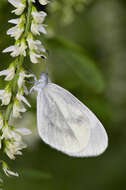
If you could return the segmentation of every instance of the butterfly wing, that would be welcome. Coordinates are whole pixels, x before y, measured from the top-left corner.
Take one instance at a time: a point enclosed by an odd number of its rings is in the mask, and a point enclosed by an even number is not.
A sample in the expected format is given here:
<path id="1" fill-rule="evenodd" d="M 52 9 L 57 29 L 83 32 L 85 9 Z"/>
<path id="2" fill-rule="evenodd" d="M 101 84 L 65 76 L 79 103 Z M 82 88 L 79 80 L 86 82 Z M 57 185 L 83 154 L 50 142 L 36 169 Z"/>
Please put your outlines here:
<path id="1" fill-rule="evenodd" d="M 38 93 L 37 102 L 37 111 L 38 131 L 40 136 L 46 143 L 55 148 L 69 155 L 82 157 L 87 156 L 93 156 L 101 154 L 107 146 L 107 135 L 102 125 L 93 113 L 89 109 L 70 93 L 61 87 L 52 83 L 48 83 L 46 87 Z"/>

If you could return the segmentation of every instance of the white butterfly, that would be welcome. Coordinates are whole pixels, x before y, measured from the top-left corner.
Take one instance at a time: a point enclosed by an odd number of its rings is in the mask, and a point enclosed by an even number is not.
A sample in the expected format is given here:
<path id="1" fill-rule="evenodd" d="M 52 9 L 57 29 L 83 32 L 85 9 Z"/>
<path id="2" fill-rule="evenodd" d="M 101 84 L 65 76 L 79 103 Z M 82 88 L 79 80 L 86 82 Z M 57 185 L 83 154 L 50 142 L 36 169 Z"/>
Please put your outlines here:
<path id="1" fill-rule="evenodd" d="M 108 143 L 108 138 L 105 130 L 103 126 L 97 118 L 88 108 L 69 92 L 63 88 L 49 81 L 48 74 L 46 73 L 42 73 L 40 80 L 36 81 L 34 87 L 32 87 L 31 91 L 34 90 L 38 92 L 37 99 L 37 120 L 38 132 L 43 141 L 52 147 L 68 155 L 78 157 L 82 157 L 95 156 L 99 155 L 104 152 L 107 147 Z"/>

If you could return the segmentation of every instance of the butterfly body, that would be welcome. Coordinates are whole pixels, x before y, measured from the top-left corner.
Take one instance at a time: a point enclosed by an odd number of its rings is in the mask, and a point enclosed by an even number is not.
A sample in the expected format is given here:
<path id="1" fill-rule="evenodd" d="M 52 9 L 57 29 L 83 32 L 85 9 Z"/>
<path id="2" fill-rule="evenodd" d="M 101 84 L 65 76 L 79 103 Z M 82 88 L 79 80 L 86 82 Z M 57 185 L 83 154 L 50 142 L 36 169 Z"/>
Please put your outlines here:
<path id="1" fill-rule="evenodd" d="M 38 92 L 37 99 L 37 122 L 38 132 L 43 141 L 52 147 L 62 152 L 71 156 L 82 157 L 92 156 L 96 156 L 102 153 L 106 149 L 108 142 L 108 138 L 106 132 L 104 128 L 100 122 L 96 117 L 88 108 L 69 92 L 63 88 L 49 81 L 47 73 L 43 73 L 40 78 L 36 83 L 32 90 L 36 90 Z"/>

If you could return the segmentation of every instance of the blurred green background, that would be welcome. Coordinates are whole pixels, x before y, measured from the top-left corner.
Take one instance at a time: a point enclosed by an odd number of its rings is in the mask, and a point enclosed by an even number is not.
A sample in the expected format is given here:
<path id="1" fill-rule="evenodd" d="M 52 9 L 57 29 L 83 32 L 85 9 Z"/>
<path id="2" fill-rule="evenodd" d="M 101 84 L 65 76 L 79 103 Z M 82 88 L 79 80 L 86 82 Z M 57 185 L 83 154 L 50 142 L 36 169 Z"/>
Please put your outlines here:
<path id="1" fill-rule="evenodd" d="M 14 161 L 8 161 L 11 167 L 20 173 L 20 178 L 8 178 L 4 177 L 5 189 L 10 190 L 27 190 L 28 188 L 32 190 L 84 190 L 118 190 L 126 188 L 126 100 L 126 13 L 126 0 L 94 0 L 90 1 L 78 0 L 54 0 L 46 9 L 48 16 L 46 23 L 48 23 L 48 37 L 39 37 L 44 43 L 49 52 L 49 59 L 48 70 L 53 82 L 57 83 L 71 92 L 91 109 L 98 117 L 102 122 L 107 131 L 109 138 L 109 146 L 106 152 L 102 155 L 96 158 L 71 158 L 51 148 L 42 142 L 38 136 L 36 129 L 36 95 L 34 94 L 29 100 L 33 108 L 23 115 L 22 119 L 15 122 L 16 127 L 28 127 L 32 129 L 33 135 L 25 140 L 29 143 L 29 148 L 25 150 L 23 156 L 19 157 Z M 7 30 L 11 25 L 7 23 L 9 19 L 15 18 L 15 15 L 11 14 L 12 6 L 5 0 L 1 0 L 0 5 L 0 52 L 5 48 L 14 43 L 13 39 L 5 35 Z M 43 65 L 33 65 L 26 59 L 24 65 L 25 69 L 32 70 L 39 78 L 40 72 L 44 71 Z M 1 53 L 0 58 L 0 70 L 7 67 L 12 59 L 10 56 Z M 36 3 L 39 10 L 44 10 L 45 8 Z M 1 78 L 0 81 L 0 87 L 4 86 Z"/>

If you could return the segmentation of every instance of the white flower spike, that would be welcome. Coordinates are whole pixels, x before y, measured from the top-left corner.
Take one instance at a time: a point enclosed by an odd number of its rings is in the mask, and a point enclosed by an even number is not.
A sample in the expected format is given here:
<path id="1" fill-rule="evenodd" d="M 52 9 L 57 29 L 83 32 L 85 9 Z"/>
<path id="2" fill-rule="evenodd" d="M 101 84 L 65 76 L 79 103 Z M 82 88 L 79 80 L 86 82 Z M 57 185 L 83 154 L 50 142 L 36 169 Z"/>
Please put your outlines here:
<path id="1" fill-rule="evenodd" d="M 23 12 L 26 6 L 26 0 L 8 0 L 9 3 L 13 5 L 16 9 L 11 12 L 14 13 L 17 15 L 21 15 Z"/>
<path id="2" fill-rule="evenodd" d="M 27 52 L 26 50 L 29 49 L 28 53 L 32 62 L 37 63 L 42 62 L 42 57 L 46 58 L 45 54 L 46 50 L 40 41 L 35 39 L 35 35 L 40 35 L 40 33 L 46 34 L 46 27 L 43 23 L 47 14 L 43 11 L 38 12 L 33 4 L 37 0 L 8 0 L 8 2 L 16 8 L 12 12 L 16 14 L 16 15 L 20 15 L 18 18 L 9 20 L 8 22 L 16 25 L 7 30 L 7 35 L 9 35 L 15 39 L 15 44 L 3 50 L 3 53 L 10 53 L 11 57 L 16 57 L 14 62 L 12 62 L 8 68 L 0 72 L 0 76 L 5 76 L 4 80 L 8 82 L 5 88 L 0 90 L 0 98 L 2 105 L 6 105 L 7 109 L 2 114 L 0 111 L 0 130 L 1 134 L 0 141 L 0 150 L 2 145 L 3 145 L 2 149 L 9 158 L 14 160 L 16 157 L 16 155 L 22 155 L 22 150 L 28 146 L 23 142 L 23 136 L 32 134 L 30 130 L 26 128 L 20 128 L 18 129 L 14 127 L 9 125 L 8 122 L 12 116 L 17 118 L 21 117 L 21 113 L 26 112 L 25 104 L 30 107 L 31 106 L 25 96 L 29 94 L 26 85 L 25 87 L 25 82 L 26 78 L 33 77 L 35 81 L 37 80 L 34 74 L 26 74 L 23 68 L 23 62 Z M 10 170 L 5 161 L 1 161 L 2 167 L 4 171 L 7 176 L 18 176 L 18 173 Z M 49 2 L 46 0 L 38 0 L 43 5 L 45 5 Z"/>

